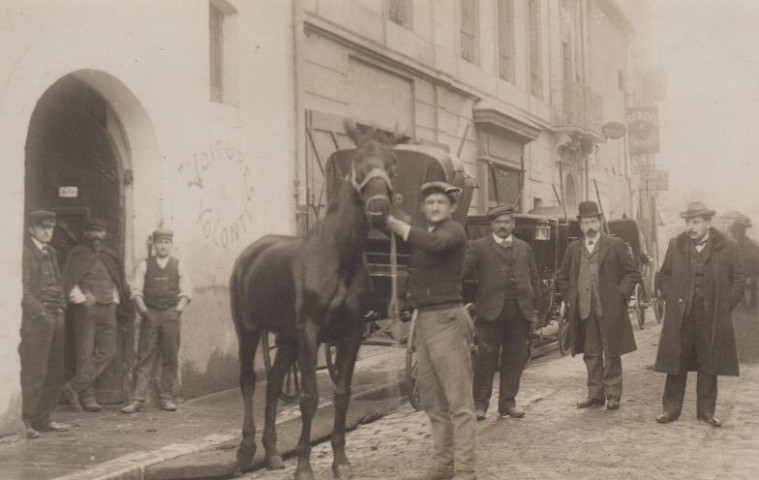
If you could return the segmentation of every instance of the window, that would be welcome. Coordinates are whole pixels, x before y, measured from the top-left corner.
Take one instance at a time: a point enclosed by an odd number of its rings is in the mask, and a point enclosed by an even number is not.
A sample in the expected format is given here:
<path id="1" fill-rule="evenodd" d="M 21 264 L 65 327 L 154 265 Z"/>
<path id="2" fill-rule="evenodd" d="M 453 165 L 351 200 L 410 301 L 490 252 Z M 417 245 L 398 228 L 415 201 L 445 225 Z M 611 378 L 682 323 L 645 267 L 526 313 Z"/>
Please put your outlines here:
<path id="1" fill-rule="evenodd" d="M 478 37 L 477 33 L 478 27 L 478 0 L 460 0 L 460 30 L 461 58 L 472 63 L 478 63 Z"/>
<path id="2" fill-rule="evenodd" d="M 498 38 L 499 44 L 498 48 L 499 56 L 499 78 L 514 83 L 514 45 L 513 10 L 513 0 L 498 0 Z"/>
<path id="3" fill-rule="evenodd" d="M 223 103 L 234 103 L 236 99 L 236 68 L 235 57 L 237 17 L 235 8 L 224 0 L 212 0 L 209 4 L 209 65 L 210 87 L 210 98 L 212 102 Z"/>
<path id="4" fill-rule="evenodd" d="M 388 16 L 390 21 L 410 30 L 413 30 L 413 0 L 388 0 Z"/>
<path id="5" fill-rule="evenodd" d="M 518 211 L 521 203 L 520 194 L 521 196 L 522 174 L 521 170 L 506 167 L 490 161 L 487 165 L 488 204 L 488 208 L 501 204 L 510 204 L 516 206 Z"/>
<path id="6" fill-rule="evenodd" d="M 540 6 L 539 0 L 528 0 L 528 7 L 529 56 L 529 71 L 530 75 L 529 80 L 531 94 L 542 99 L 543 90 L 542 71 L 541 61 Z"/>

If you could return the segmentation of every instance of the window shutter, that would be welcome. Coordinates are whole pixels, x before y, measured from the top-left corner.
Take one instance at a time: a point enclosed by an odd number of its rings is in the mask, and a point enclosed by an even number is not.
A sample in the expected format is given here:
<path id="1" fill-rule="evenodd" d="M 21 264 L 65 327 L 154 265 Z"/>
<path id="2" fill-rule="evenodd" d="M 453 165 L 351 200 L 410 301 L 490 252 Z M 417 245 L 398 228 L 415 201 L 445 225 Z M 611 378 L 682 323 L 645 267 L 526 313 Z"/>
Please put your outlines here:
<path id="1" fill-rule="evenodd" d="M 513 205 L 519 209 L 520 205 L 520 194 L 522 179 L 522 173 L 518 170 L 491 163 L 488 166 L 488 198 L 489 208 L 501 204 L 508 204 Z"/>

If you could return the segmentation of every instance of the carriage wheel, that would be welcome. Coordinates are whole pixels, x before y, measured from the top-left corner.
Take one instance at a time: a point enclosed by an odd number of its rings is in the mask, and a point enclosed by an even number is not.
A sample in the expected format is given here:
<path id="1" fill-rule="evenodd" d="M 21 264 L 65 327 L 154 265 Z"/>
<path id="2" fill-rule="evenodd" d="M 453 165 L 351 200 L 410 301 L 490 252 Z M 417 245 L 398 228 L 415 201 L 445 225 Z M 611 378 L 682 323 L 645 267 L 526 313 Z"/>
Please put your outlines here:
<path id="1" fill-rule="evenodd" d="M 636 284 L 634 291 L 633 297 L 628 303 L 628 309 L 631 314 L 633 314 L 639 326 L 640 330 L 643 330 L 645 322 L 645 307 L 643 304 L 643 295 L 642 288 L 640 284 Z"/>
<path id="2" fill-rule="evenodd" d="M 335 363 L 337 348 L 334 344 L 329 343 L 325 343 L 324 346 L 325 360 L 328 372 L 331 379 L 336 385 L 338 380 L 338 375 Z"/>
<path id="3" fill-rule="evenodd" d="M 571 348 L 569 337 L 569 328 L 568 315 L 567 315 L 565 303 L 562 301 L 560 309 L 558 336 L 559 349 L 562 356 L 566 355 L 570 352 Z"/>
<path id="4" fill-rule="evenodd" d="M 299 398 L 301 389 L 299 365 L 297 357 L 285 375 L 279 397 L 283 402 L 294 402 Z M 267 376 L 272 367 L 272 357 L 275 353 L 276 343 L 272 346 L 269 340 L 270 333 L 264 332 L 261 338 L 261 345 L 265 368 Z"/>
<path id="5" fill-rule="evenodd" d="M 414 343 L 415 323 L 417 315 L 417 311 L 415 309 L 410 324 L 409 335 L 406 347 L 405 377 L 406 385 L 406 389 L 409 401 L 415 410 L 421 410 L 421 403 L 419 394 L 418 375 L 418 360 Z"/>

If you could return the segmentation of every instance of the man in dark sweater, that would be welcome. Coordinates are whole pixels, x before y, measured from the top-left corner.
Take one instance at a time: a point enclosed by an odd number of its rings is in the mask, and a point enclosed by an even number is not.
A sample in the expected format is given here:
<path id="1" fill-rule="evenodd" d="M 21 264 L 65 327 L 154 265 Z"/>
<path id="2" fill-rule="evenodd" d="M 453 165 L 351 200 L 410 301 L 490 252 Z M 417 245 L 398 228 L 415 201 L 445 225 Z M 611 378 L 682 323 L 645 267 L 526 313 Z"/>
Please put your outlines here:
<path id="1" fill-rule="evenodd" d="M 189 277 L 182 264 L 171 253 L 173 242 L 173 231 L 166 228 L 158 228 L 152 235 L 157 254 L 139 263 L 132 288 L 133 300 L 142 319 L 137 363 L 135 367 L 133 395 L 131 403 L 121 409 L 123 413 L 135 413 L 142 410 L 158 352 L 162 355 L 161 393 L 161 409 L 174 412 L 177 408 L 173 396 L 174 383 L 177 377 L 181 314 L 191 298 L 191 286 Z"/>
<path id="2" fill-rule="evenodd" d="M 475 277 L 478 281 L 478 290 L 475 302 L 477 311 L 476 326 L 478 345 L 474 376 L 474 398 L 478 420 L 485 419 L 492 391 L 493 379 L 500 362 L 500 376 L 498 410 L 502 417 L 522 418 L 525 412 L 516 407 L 515 398 L 518 392 L 522 373 L 529 354 L 529 332 L 537 326 L 537 308 L 536 301 L 540 286 L 540 282 L 531 245 L 511 234 L 514 228 L 514 208 L 509 205 L 500 205 L 487 212 L 491 222 L 492 234 L 469 243 L 464 270 L 464 277 Z"/>
<path id="3" fill-rule="evenodd" d="M 473 340 L 473 327 L 470 317 L 462 305 L 461 285 L 466 243 L 466 235 L 463 227 L 452 219 L 460 190 L 442 182 L 430 182 L 422 186 L 422 210 L 427 224 L 426 228 L 413 227 L 391 216 L 387 220 L 388 227 L 412 246 L 411 273 L 409 284 L 409 301 L 418 311 L 415 327 L 415 345 L 418 357 L 418 379 L 421 402 L 430 419 L 434 447 L 433 462 L 424 479 L 431 480 L 455 478 L 470 480 L 475 478 L 476 426 L 472 389 L 471 347 Z"/>
<path id="4" fill-rule="evenodd" d="M 28 218 L 29 236 L 24 244 L 22 263 L 22 280 L 23 286 L 21 340 L 19 351 L 21 363 L 22 413 L 27 438 L 38 438 L 42 432 L 67 430 L 68 426 L 51 420 L 50 416 L 57 403 L 60 390 L 64 380 L 63 361 L 64 329 L 63 309 L 66 305 L 56 251 L 49 244 L 52 237 L 56 221 L 55 212 L 37 210 L 29 213 Z"/>

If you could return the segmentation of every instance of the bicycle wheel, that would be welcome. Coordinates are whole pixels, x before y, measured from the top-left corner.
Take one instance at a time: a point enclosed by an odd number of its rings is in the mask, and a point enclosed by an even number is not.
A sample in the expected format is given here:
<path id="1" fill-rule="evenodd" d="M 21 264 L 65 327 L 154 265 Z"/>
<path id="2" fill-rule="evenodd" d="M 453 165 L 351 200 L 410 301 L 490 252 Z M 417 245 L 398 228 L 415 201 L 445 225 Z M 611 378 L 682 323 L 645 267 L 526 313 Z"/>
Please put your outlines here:
<path id="1" fill-rule="evenodd" d="M 299 398 L 301 389 L 299 366 L 298 360 L 296 358 L 286 373 L 282 385 L 279 395 L 280 399 L 285 402 L 294 402 Z M 267 376 L 272 366 L 272 355 L 276 355 L 276 353 L 272 353 L 277 347 L 275 339 L 273 347 L 269 339 L 271 333 L 265 332 L 261 338 L 262 355 L 264 360 L 265 369 Z"/>
<path id="2" fill-rule="evenodd" d="M 571 350 L 569 335 L 569 328 L 568 315 L 567 315 L 565 303 L 562 301 L 560 308 L 559 326 L 558 333 L 558 339 L 559 349 L 562 356 L 567 355 Z"/>

